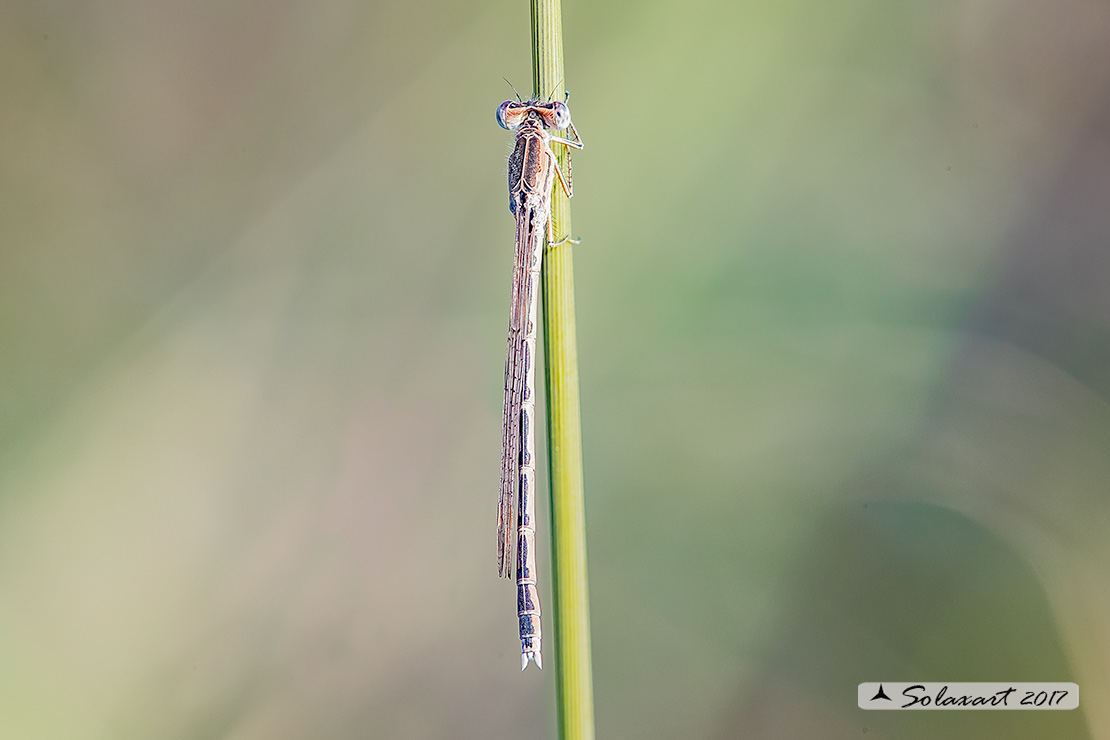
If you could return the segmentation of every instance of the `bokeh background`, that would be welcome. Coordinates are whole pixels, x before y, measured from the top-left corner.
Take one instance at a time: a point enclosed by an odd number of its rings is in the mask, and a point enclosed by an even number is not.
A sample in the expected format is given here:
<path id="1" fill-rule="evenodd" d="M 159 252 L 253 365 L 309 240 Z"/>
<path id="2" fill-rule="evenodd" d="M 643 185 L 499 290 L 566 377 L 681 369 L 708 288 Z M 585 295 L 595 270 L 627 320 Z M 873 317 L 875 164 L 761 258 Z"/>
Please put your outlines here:
<path id="1" fill-rule="evenodd" d="M 567 88 L 586 150 L 575 156 L 574 223 L 598 736 L 604 738 L 1110 738 L 1110 6 L 1100 0 L 777 1 L 565 2 Z M 493 122 L 496 104 L 531 81 L 527 2 L 4 0 L 0 23 L 0 737 L 17 739 L 554 738 L 553 672 L 519 671 L 513 588 L 494 574 L 502 370 L 513 232 L 503 177 L 511 137 Z M 875 680 L 1078 681 L 1079 712 L 864 712 L 855 707 L 856 683 Z"/>

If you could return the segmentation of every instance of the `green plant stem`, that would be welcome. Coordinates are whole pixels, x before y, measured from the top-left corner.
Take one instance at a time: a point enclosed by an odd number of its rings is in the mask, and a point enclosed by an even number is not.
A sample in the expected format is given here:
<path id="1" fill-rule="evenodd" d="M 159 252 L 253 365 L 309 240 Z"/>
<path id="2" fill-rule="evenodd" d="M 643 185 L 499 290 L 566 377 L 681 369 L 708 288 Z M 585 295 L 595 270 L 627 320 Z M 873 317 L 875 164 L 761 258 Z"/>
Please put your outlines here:
<path id="1" fill-rule="evenodd" d="M 543 312 L 553 564 L 553 596 L 555 659 L 559 737 L 563 740 L 594 740 L 594 731 L 580 415 L 573 282 L 572 244 L 565 242 L 547 248 L 543 258 Z M 563 63 L 560 4 L 558 0 L 531 0 L 534 96 L 561 101 L 563 94 Z M 570 235 L 569 201 L 556 181 L 552 198 L 551 229 L 557 243 Z M 553 148 L 564 175 L 570 172 L 569 151 L 556 143 Z"/>

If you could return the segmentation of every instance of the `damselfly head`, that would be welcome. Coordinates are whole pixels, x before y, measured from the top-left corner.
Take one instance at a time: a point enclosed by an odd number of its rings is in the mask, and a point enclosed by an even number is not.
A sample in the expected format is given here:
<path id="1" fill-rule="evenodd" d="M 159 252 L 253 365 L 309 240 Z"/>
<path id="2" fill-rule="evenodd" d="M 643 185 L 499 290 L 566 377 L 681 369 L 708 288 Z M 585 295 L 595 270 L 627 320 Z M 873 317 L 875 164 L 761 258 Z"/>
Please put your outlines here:
<path id="1" fill-rule="evenodd" d="M 519 128 L 529 113 L 534 113 L 540 118 L 545 128 L 552 129 L 565 129 L 571 125 L 571 116 L 568 106 L 562 102 L 539 103 L 534 101 L 522 102 L 508 100 L 500 104 L 497 110 L 497 121 L 504 129 L 515 130 Z"/>

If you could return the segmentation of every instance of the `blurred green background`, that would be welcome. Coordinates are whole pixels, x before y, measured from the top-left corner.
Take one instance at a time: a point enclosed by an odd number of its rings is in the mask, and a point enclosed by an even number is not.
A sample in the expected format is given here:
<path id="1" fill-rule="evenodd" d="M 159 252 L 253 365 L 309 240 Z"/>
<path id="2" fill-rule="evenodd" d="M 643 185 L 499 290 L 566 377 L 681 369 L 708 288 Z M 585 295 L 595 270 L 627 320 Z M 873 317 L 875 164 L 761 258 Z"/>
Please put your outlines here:
<path id="1" fill-rule="evenodd" d="M 569 101 L 587 148 L 575 157 L 574 222 L 598 738 L 1110 738 L 1110 7 L 1099 0 L 566 2 L 564 16 Z M 511 136 L 494 123 L 495 106 L 531 79 L 526 2 L 4 1 L 0 18 L 0 738 L 554 738 L 552 671 L 519 673 L 513 587 L 495 577 L 495 525 L 504 344 L 513 235 L 504 177 Z M 1079 682 L 1080 712 L 865 712 L 855 707 L 857 683 L 878 680 Z M 541 501 L 540 568 L 550 560 Z"/>

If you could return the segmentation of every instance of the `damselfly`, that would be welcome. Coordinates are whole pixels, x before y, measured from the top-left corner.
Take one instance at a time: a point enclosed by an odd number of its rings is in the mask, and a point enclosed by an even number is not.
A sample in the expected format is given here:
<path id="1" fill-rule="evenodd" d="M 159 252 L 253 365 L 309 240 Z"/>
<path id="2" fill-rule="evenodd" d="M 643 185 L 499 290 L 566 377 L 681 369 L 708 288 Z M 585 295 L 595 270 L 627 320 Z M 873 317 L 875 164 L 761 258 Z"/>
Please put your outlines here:
<path id="1" fill-rule="evenodd" d="M 564 177 L 549 143 L 556 142 L 577 149 L 583 148 L 565 102 L 505 101 L 497 109 L 497 120 L 503 128 L 516 132 L 516 143 L 508 165 L 509 207 L 517 223 L 508 337 L 503 418 L 503 451 L 498 516 L 498 573 L 510 578 L 514 511 L 513 504 L 516 498 L 516 568 L 519 633 L 522 647 L 522 671 L 531 659 L 542 669 L 540 611 L 535 571 L 535 490 L 535 460 L 534 451 L 536 326 L 541 264 L 545 235 L 548 246 L 556 246 L 570 239 L 553 240 L 550 219 L 550 200 L 556 175 L 568 198 L 573 194 L 569 175 Z M 551 136 L 545 129 L 569 130 L 574 140 Z"/>

